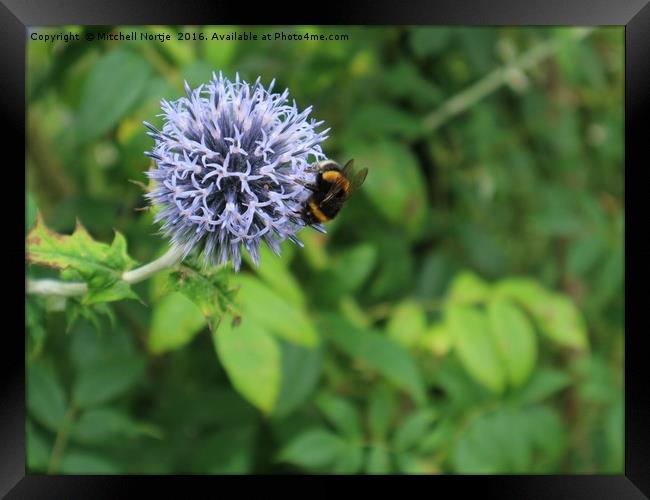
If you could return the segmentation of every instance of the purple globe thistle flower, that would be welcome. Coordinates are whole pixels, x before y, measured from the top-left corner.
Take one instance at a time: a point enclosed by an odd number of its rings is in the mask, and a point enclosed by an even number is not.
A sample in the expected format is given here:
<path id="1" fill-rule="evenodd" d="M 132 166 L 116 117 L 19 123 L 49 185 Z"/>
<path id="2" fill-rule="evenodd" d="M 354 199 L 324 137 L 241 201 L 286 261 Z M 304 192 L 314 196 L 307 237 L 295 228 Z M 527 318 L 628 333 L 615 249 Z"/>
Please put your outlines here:
<path id="1" fill-rule="evenodd" d="M 324 122 L 307 119 L 312 107 L 299 112 L 295 102 L 288 104 L 288 89 L 281 94 L 272 92 L 275 79 L 266 90 L 258 79 L 252 85 L 236 77 L 234 83 L 215 73 L 208 84 L 192 89 L 185 83 L 187 96 L 171 102 L 161 101 L 164 123 L 161 131 L 144 121 L 155 141 L 152 151 L 144 153 L 155 161 L 156 166 L 146 174 L 156 182 L 156 188 L 146 195 L 152 204 L 160 208 L 154 222 L 162 221 L 161 232 L 171 239 L 173 246 L 182 249 L 184 259 L 194 248 L 203 253 L 205 264 L 224 264 L 230 259 L 235 270 L 240 268 L 242 247 L 247 250 L 255 264 L 259 264 L 259 246 L 262 239 L 279 256 L 281 242 L 288 239 L 302 246 L 295 234 L 305 226 L 299 215 L 311 193 L 306 185 L 316 181 L 312 163 L 327 159 L 320 146 L 329 129 L 319 132 L 315 130 Z M 316 229 L 324 232 L 324 227 L 316 225 Z"/>

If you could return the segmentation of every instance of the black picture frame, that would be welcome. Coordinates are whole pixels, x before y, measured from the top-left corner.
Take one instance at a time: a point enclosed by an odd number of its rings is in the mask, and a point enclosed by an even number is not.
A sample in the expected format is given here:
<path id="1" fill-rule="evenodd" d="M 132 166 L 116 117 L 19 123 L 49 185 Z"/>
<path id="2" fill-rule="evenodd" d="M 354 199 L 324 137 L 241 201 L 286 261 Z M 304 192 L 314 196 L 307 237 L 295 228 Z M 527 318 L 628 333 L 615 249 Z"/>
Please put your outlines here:
<path id="1" fill-rule="evenodd" d="M 625 163 L 630 174 L 625 177 L 627 229 L 625 233 L 626 308 L 625 355 L 625 471 L 622 475 L 477 476 L 391 477 L 403 481 L 427 481 L 421 485 L 437 496 L 445 489 L 460 497 L 473 492 L 489 498 L 542 499 L 627 499 L 646 498 L 650 493 L 650 394 L 646 386 L 650 376 L 642 339 L 648 333 L 639 328 L 643 323 L 640 315 L 648 294 L 630 293 L 643 279 L 644 251 L 641 232 L 634 230 L 634 222 L 642 219 L 645 183 L 641 177 L 649 167 L 641 161 L 645 157 L 648 128 L 646 124 L 650 99 L 650 5 L 647 0 L 548 0 L 544 2 L 509 0 L 478 0 L 412 1 L 405 5 L 397 2 L 366 0 L 340 6 L 326 2 L 279 7 L 277 3 L 257 6 L 211 1 L 93 1 L 3 0 L 0 4 L 0 51 L 2 55 L 2 75 L 0 79 L 0 115 L 5 126 L 3 136 L 4 170 L 5 225 L 16 231 L 14 237 L 6 235 L 7 241 L 24 242 L 23 220 L 6 216 L 8 194 L 21 197 L 18 186 L 5 176 L 10 173 L 18 177 L 19 165 L 25 165 L 25 60 L 27 27 L 72 24 L 105 25 L 166 24 L 171 25 L 194 24 L 287 25 L 291 24 L 404 25 L 610 25 L 625 26 Z M 17 328 L 6 328 L 2 339 L 3 361 L 0 366 L 0 495 L 8 494 L 7 498 L 127 498 L 136 486 L 144 486 L 150 495 L 177 496 L 186 491 L 196 492 L 194 482 L 210 483 L 235 479 L 240 487 L 244 484 L 261 485 L 259 476 L 247 484 L 240 478 L 197 476 L 191 478 L 147 476 L 52 476 L 25 474 L 25 384 L 24 341 Z M 371 477 L 345 480 L 377 482 L 384 488 L 387 478 Z M 5 263 L 5 278 L 9 284 L 10 260 L 21 258 L 15 251 Z M 16 283 L 24 283 L 24 271 L 16 265 Z M 6 317 L 16 316 L 20 308 L 6 308 Z M 7 298 L 18 295 L 6 284 Z M 341 481 L 336 477 L 319 477 L 318 480 Z M 301 481 L 313 479 L 301 476 L 290 480 Z M 210 497 L 218 495 L 223 491 L 213 489 Z M 293 483 L 299 492 L 303 483 Z"/>

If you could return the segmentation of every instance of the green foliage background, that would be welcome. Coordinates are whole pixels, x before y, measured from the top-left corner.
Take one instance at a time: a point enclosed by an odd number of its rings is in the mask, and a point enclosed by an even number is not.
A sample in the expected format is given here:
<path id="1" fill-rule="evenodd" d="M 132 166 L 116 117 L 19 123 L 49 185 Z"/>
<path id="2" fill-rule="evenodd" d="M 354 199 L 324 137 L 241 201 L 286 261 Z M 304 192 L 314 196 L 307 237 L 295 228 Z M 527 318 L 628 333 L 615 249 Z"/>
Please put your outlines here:
<path id="1" fill-rule="evenodd" d="M 307 229 L 301 233 L 306 249 L 284 245 L 282 259 L 263 252 L 261 268 L 192 279 L 192 269 L 164 272 L 132 287 L 141 300 L 29 298 L 27 306 L 28 471 L 67 473 L 522 473 L 623 472 L 623 28 L 599 28 L 577 43 L 574 28 L 305 28 L 155 27 L 120 30 L 173 35 L 169 42 L 85 42 L 86 27 L 65 27 L 82 35 L 78 43 L 28 41 L 28 158 L 27 229 L 32 228 L 37 206 L 49 228 L 70 235 L 78 218 L 95 240 L 110 244 L 116 230 L 125 236 L 130 257 L 144 264 L 167 249 L 144 206 L 142 186 L 150 161 L 142 154 L 152 146 L 141 121 L 160 125 L 159 100 L 180 97 L 184 78 L 192 85 L 204 83 L 214 71 L 287 87 L 301 108 L 314 105 L 313 115 L 333 128 L 323 150 L 332 158 L 370 168 L 367 182 L 323 235 Z M 464 111 L 433 129 L 431 124 L 452 97 L 528 51 L 557 42 L 558 50 L 525 73 L 515 72 L 480 100 L 460 99 Z M 178 33 L 345 33 L 346 41 L 176 41 Z M 226 315 L 216 329 L 227 289 L 242 316 L 239 327 Z M 30 265 L 31 277 L 55 276 L 51 269 Z"/>

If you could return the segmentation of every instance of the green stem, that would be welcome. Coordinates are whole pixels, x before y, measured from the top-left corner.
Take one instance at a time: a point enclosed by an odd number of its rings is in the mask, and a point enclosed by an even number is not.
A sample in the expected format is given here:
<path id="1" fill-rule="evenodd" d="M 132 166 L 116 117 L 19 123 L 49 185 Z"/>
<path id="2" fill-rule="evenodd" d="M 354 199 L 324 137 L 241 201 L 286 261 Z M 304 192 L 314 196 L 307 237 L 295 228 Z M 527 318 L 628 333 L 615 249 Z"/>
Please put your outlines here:
<path id="1" fill-rule="evenodd" d="M 435 131 L 449 120 L 474 106 L 478 102 L 504 85 L 509 84 L 515 76 L 521 75 L 521 73 L 534 67 L 547 58 L 559 51 L 564 44 L 570 41 L 577 42 L 585 38 L 593 32 L 595 28 L 577 28 L 572 31 L 570 38 L 566 39 L 553 38 L 534 47 L 515 59 L 513 63 L 493 71 L 477 82 L 446 101 L 437 109 L 425 117 L 423 121 L 424 127 L 429 131 Z"/>
<path id="2" fill-rule="evenodd" d="M 75 417 L 77 409 L 74 403 L 71 403 L 66 412 L 62 423 L 57 432 L 54 445 L 50 457 L 47 470 L 48 474 L 55 474 L 59 469 L 60 464 L 68 439 L 68 435 L 70 427 Z"/>
<path id="3" fill-rule="evenodd" d="M 27 279 L 27 293 L 43 295 L 75 296 L 85 294 L 88 289 L 87 284 L 82 282 L 67 282 L 50 279 Z M 173 266 L 179 262 L 183 251 L 181 247 L 173 247 L 162 256 L 155 260 L 140 267 L 123 273 L 122 278 L 126 283 L 133 284 L 142 281 L 159 271 Z"/>

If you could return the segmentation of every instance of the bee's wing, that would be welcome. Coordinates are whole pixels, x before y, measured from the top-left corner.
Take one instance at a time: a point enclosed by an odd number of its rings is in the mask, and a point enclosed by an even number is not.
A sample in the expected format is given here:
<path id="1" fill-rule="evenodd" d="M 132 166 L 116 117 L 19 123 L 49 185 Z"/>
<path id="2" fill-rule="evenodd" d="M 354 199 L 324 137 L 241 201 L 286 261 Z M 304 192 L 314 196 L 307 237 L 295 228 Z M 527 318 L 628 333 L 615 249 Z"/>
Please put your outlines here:
<path id="1" fill-rule="evenodd" d="M 333 183 L 331 185 L 327 193 L 323 199 L 321 203 L 325 203 L 332 199 L 342 190 L 343 190 L 344 182 L 343 178 L 340 179 Z"/>
<path id="2" fill-rule="evenodd" d="M 365 180 L 368 173 L 368 168 L 364 168 L 356 173 L 352 179 L 351 177 L 349 193 L 350 194 L 361 186 Z"/>

